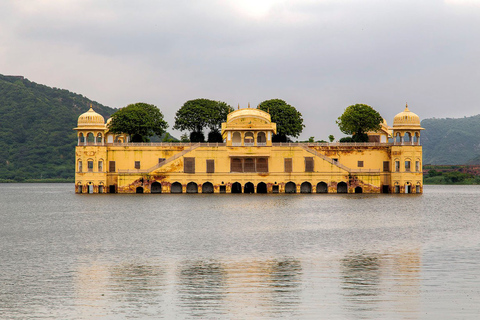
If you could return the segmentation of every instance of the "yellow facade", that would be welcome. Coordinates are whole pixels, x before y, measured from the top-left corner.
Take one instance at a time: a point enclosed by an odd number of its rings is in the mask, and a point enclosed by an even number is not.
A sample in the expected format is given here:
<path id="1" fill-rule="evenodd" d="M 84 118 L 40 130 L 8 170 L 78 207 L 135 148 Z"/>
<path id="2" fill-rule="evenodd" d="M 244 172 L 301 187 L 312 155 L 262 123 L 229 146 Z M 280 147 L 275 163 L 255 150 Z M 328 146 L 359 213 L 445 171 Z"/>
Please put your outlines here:
<path id="1" fill-rule="evenodd" d="M 272 137 L 276 132 L 276 124 L 271 122 L 270 114 L 258 109 L 239 109 L 229 114 L 226 122 L 222 124 L 222 135 L 225 143 L 130 143 L 128 136 L 109 133 L 103 117 L 91 109 L 79 117 L 77 129 L 78 143 L 76 150 L 76 178 L 75 189 L 77 193 L 423 193 L 422 148 L 420 141 L 420 118 L 406 108 L 395 117 L 391 128 L 384 122 L 380 131 L 368 134 L 376 142 L 362 143 L 272 143 Z"/>

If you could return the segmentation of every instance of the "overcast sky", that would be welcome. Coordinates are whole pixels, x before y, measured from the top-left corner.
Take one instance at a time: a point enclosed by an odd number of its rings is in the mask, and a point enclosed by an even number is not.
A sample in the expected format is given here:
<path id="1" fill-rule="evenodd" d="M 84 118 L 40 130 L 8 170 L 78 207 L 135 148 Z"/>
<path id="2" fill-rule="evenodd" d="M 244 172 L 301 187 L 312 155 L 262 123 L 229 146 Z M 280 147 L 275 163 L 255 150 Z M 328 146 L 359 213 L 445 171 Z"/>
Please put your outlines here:
<path id="1" fill-rule="evenodd" d="M 395 114 L 404 110 L 405 103 L 422 118 L 461 117 L 480 114 L 480 0 L 228 0 L 127 0 L 2 0 L 0 4 L 0 74 L 21 75 L 35 82 L 76 92 L 101 103 L 116 108 L 137 102 L 148 102 L 160 108 L 169 124 L 173 126 L 175 113 L 188 99 L 205 98 L 223 101 L 235 107 L 255 106 L 266 99 L 279 98 L 294 106 L 302 113 L 306 127 L 300 138 L 326 139 L 330 133 L 342 138 L 335 121 L 348 105 L 364 102 L 379 111 L 391 126 Z"/>

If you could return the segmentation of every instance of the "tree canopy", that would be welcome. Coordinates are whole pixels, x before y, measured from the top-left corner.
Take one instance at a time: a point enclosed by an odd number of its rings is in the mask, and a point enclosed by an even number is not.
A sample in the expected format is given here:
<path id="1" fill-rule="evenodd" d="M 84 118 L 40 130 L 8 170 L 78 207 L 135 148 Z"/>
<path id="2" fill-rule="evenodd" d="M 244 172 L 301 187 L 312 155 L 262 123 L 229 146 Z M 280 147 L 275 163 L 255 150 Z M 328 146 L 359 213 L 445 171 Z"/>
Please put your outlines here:
<path id="1" fill-rule="evenodd" d="M 108 126 L 110 131 L 116 133 L 125 133 L 130 135 L 131 142 L 148 142 L 150 137 L 154 135 L 161 136 L 165 131 L 168 126 L 167 122 L 163 120 L 163 115 L 157 107 L 151 104 L 141 103 L 134 103 L 136 104 L 131 104 L 119 110 L 112 115 L 112 119 Z"/>
<path id="2" fill-rule="evenodd" d="M 359 142 L 368 142 L 368 137 L 366 132 L 371 131 L 376 131 L 380 129 L 383 119 L 379 113 L 370 106 L 363 104 L 356 104 L 350 106 L 345 109 L 344 113 L 340 116 L 336 122 L 340 129 L 343 133 L 352 135 L 352 141 Z"/>
<path id="3" fill-rule="evenodd" d="M 203 129 L 208 128 L 213 132 L 218 132 L 221 126 L 221 123 L 226 121 L 228 113 L 232 112 L 233 108 L 224 102 L 205 99 L 196 99 L 194 100 L 189 100 L 176 112 L 175 121 L 173 128 L 182 131 L 190 131 L 191 133 L 190 137 L 192 142 L 197 142 L 199 138 L 202 142 L 204 138 Z"/>
<path id="4" fill-rule="evenodd" d="M 268 112 L 271 116 L 271 121 L 277 124 L 277 134 L 272 137 L 272 141 L 277 142 L 286 142 L 289 136 L 294 137 L 298 137 L 302 131 L 305 126 L 303 123 L 303 119 L 301 113 L 294 107 L 288 104 L 284 100 L 278 99 L 272 99 L 261 102 L 258 109 Z"/>

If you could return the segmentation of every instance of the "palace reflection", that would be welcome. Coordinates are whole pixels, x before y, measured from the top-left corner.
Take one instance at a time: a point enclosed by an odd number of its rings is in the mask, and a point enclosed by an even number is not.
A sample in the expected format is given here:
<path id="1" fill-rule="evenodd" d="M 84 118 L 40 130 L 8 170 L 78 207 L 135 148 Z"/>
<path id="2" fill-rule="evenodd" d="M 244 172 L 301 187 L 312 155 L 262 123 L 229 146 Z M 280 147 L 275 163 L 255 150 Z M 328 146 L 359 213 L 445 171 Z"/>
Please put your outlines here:
<path id="1" fill-rule="evenodd" d="M 393 254 L 382 253 L 363 253 L 350 254 L 341 260 L 342 293 L 346 301 L 344 308 L 361 318 L 365 315 L 371 314 L 374 311 L 379 312 L 383 311 L 387 308 L 393 308 L 409 314 L 416 314 L 420 307 L 420 270 L 421 264 L 420 253 L 420 249 L 414 249 L 402 252 L 397 252 Z"/>

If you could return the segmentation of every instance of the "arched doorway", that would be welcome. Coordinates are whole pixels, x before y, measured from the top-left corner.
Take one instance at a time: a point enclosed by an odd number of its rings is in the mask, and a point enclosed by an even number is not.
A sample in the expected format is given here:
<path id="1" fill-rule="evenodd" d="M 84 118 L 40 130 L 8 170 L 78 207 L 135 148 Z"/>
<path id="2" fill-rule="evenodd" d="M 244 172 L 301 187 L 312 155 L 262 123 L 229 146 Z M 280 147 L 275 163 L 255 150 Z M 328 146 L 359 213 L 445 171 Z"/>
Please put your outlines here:
<path id="1" fill-rule="evenodd" d="M 257 137 L 257 144 L 258 146 L 262 146 L 266 145 L 266 137 L 265 132 L 258 132 Z"/>
<path id="2" fill-rule="evenodd" d="M 189 182 L 187 185 L 186 189 L 186 193 L 198 193 L 198 185 L 194 182 Z"/>
<path id="3" fill-rule="evenodd" d="M 296 184 L 293 182 L 288 182 L 287 184 L 286 182 L 285 189 L 285 193 L 296 193 Z"/>
<path id="4" fill-rule="evenodd" d="M 317 184 L 316 191 L 318 193 L 328 193 L 328 187 L 326 183 L 324 182 L 320 182 Z"/>
<path id="5" fill-rule="evenodd" d="M 259 184 L 258 182 L 257 189 L 257 193 L 267 193 L 267 186 L 264 182 L 260 182 Z"/>
<path id="6" fill-rule="evenodd" d="M 171 193 L 182 193 L 182 185 L 178 182 L 174 182 L 171 186 Z"/>
<path id="7" fill-rule="evenodd" d="M 241 136 L 240 132 L 234 132 L 233 134 L 232 141 L 232 145 L 236 146 L 240 146 L 241 144 Z"/>
<path id="8" fill-rule="evenodd" d="M 151 186 L 151 193 L 161 193 L 162 191 L 162 187 L 160 183 L 158 182 L 153 182 Z"/>
<path id="9" fill-rule="evenodd" d="M 255 192 L 253 183 L 249 182 L 247 182 L 244 187 L 244 193 L 253 193 Z"/>
<path id="10" fill-rule="evenodd" d="M 231 193 L 242 193 L 242 188 L 240 183 L 236 182 L 234 184 L 233 182 L 231 189 Z"/>
<path id="11" fill-rule="evenodd" d="M 339 182 L 337 185 L 337 193 L 348 193 L 348 187 L 346 183 L 344 182 Z"/>
<path id="12" fill-rule="evenodd" d="M 355 193 L 363 193 L 363 191 L 362 187 L 358 186 L 355 188 Z"/>
<path id="13" fill-rule="evenodd" d="M 312 185 L 308 182 L 304 182 L 301 184 L 300 191 L 302 193 L 311 193 L 312 191 Z"/>
<path id="14" fill-rule="evenodd" d="M 214 193 L 214 189 L 213 184 L 209 182 L 205 182 L 202 186 L 202 193 Z"/>
<path id="15" fill-rule="evenodd" d="M 137 187 L 136 190 L 137 195 L 138 194 L 142 194 L 144 189 L 142 188 L 144 187 Z"/>

